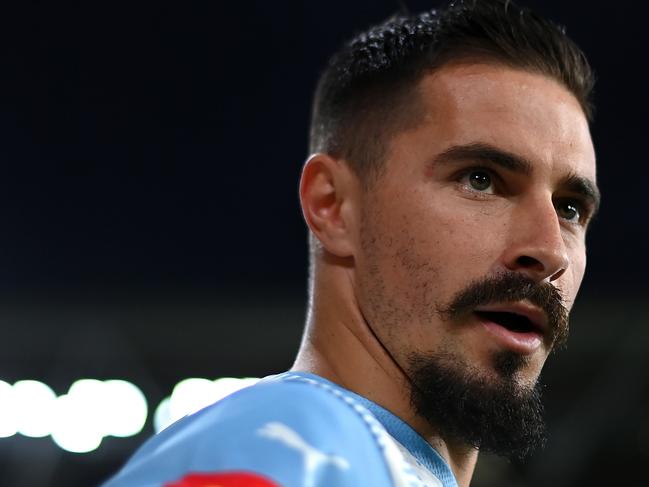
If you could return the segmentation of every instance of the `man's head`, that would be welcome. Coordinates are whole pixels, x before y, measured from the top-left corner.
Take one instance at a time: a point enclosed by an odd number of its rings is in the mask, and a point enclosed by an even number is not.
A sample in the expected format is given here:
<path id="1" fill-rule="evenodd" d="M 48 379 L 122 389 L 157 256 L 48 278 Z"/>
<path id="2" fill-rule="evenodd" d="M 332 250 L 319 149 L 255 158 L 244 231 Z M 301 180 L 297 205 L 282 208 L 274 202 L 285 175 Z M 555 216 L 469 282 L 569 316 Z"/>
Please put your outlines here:
<path id="1" fill-rule="evenodd" d="M 537 379 L 549 352 L 566 339 L 567 317 L 585 272 L 585 232 L 598 204 L 594 152 L 589 132 L 591 75 L 583 55 L 557 28 L 510 3 L 496 0 L 459 3 L 444 12 L 391 21 L 360 36 L 334 57 L 317 90 L 312 130 L 313 155 L 305 167 L 301 189 L 303 212 L 314 236 L 315 294 L 346 293 L 364 323 L 408 383 L 413 409 L 447 440 L 506 454 L 521 455 L 541 439 L 542 427 Z"/>
<path id="2" fill-rule="evenodd" d="M 390 135 L 418 124 L 424 115 L 417 87 L 423 76 L 432 73 L 444 65 L 478 61 L 495 63 L 547 76 L 556 80 L 576 97 L 590 122 L 593 114 L 591 97 L 594 80 L 591 70 L 582 52 L 564 33 L 563 29 L 508 0 L 461 0 L 453 2 L 447 10 L 426 12 L 419 15 L 395 17 L 355 37 L 331 58 L 319 81 L 313 104 L 310 140 L 310 153 L 323 152 L 346 160 L 366 185 L 379 175 Z"/>

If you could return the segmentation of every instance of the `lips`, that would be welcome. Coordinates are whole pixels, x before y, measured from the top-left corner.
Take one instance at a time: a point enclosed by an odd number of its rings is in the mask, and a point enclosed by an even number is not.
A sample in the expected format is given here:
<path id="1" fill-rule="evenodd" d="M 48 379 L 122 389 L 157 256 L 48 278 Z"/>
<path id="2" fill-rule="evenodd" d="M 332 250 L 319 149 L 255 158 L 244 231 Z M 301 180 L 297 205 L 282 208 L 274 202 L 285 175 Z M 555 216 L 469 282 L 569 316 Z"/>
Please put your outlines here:
<path id="1" fill-rule="evenodd" d="M 512 303 L 486 306 L 474 310 L 474 315 L 489 333 L 495 339 L 503 346 L 519 353 L 530 354 L 537 350 L 542 344 L 547 331 L 547 318 L 544 312 L 537 307 L 524 303 Z"/>

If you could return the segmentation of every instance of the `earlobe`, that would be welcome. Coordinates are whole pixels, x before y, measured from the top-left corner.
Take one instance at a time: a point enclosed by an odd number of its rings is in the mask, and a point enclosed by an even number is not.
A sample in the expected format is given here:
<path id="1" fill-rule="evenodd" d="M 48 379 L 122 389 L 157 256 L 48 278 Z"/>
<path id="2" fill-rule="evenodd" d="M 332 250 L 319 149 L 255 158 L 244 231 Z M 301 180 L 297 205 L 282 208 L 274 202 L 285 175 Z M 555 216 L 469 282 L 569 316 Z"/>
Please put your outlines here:
<path id="1" fill-rule="evenodd" d="M 354 254 L 353 237 L 353 217 L 355 177 L 345 163 L 325 154 L 318 153 L 311 156 L 307 161 L 303 169 L 300 184 L 300 198 L 302 210 L 305 220 L 311 231 L 327 251 L 339 257 L 348 257 Z"/>

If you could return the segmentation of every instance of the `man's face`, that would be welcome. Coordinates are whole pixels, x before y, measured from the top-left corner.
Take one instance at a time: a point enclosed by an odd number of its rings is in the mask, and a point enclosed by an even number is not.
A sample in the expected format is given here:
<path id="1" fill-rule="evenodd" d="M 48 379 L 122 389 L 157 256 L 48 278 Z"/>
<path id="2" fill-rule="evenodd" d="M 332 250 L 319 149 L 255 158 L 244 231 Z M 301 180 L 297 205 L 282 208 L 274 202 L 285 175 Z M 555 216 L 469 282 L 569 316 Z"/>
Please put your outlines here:
<path id="1" fill-rule="evenodd" d="M 427 108 L 425 119 L 415 128 L 393 136 L 380 179 L 363 193 L 359 251 L 355 256 L 357 293 L 361 310 L 379 340 L 407 375 L 411 372 L 411 358 L 442 354 L 492 384 L 508 379 L 521 389 L 532 388 L 554 343 L 542 305 L 526 299 L 510 301 L 501 298 L 455 314 L 445 312 L 473 283 L 514 276 L 560 292 L 567 310 L 571 307 L 583 277 L 586 263 L 585 246 L 586 227 L 594 206 L 588 194 L 595 184 L 595 157 L 587 122 L 577 99 L 561 85 L 544 76 L 493 64 L 449 65 L 424 78 L 419 85 L 421 99 Z M 505 378 L 496 357 L 515 357 L 510 376 Z"/>

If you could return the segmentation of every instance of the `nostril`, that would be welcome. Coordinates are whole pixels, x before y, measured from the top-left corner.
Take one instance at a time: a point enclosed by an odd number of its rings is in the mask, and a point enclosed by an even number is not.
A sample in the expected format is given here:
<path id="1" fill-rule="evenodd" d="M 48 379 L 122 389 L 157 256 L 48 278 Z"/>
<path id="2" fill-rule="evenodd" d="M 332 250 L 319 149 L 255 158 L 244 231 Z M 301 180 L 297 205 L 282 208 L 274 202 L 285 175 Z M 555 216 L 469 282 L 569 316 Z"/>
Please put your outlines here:
<path id="1" fill-rule="evenodd" d="M 551 282 L 557 279 L 563 275 L 565 271 L 565 268 L 560 270 L 559 271 L 550 277 L 549 281 Z"/>
<path id="2" fill-rule="evenodd" d="M 539 270 L 543 270 L 543 264 L 538 260 L 534 258 L 529 256 L 524 255 L 517 258 L 517 263 L 520 267 L 525 268 L 534 268 Z"/>

